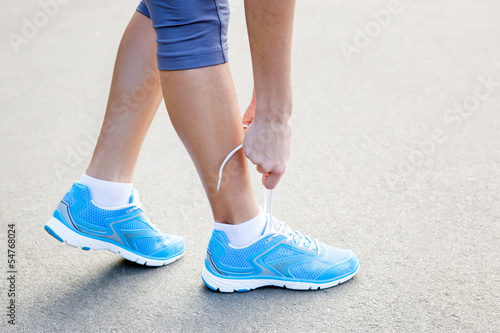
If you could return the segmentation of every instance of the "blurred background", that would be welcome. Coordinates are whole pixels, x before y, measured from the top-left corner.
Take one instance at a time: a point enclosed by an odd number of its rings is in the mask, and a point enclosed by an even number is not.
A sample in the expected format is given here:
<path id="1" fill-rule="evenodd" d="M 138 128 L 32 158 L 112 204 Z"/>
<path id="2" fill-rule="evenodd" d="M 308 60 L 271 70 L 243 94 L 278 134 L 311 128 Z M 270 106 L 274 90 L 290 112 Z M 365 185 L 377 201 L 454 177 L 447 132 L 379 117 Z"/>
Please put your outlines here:
<path id="1" fill-rule="evenodd" d="M 42 229 L 58 202 L 88 166 L 102 121 L 118 44 L 138 1 L 4 0 L 0 3 L 0 247 L 2 276 L 7 272 L 7 223 L 17 224 L 18 276 L 17 286 L 18 324 L 12 328 L 2 315 L 0 330 L 33 332 L 242 331 L 395 332 L 439 331 L 495 332 L 500 326 L 500 253 L 500 43 L 500 2 L 467 0 L 297 1 L 293 57 L 294 101 L 292 156 L 286 173 L 275 193 L 273 213 L 293 227 L 328 244 L 355 250 L 361 262 L 360 273 L 351 281 L 332 289 L 310 292 L 265 288 L 247 293 L 226 295 L 209 291 L 201 281 L 201 270 L 212 225 L 210 208 L 189 157 L 173 130 L 163 103 L 143 147 L 134 182 L 150 219 L 165 232 L 184 235 L 188 247 L 184 259 L 163 268 L 149 268 L 131 264 L 108 252 L 81 251 L 55 241 Z M 229 0 L 232 12 L 229 32 L 230 62 L 242 111 L 250 101 L 253 83 L 242 0 Z M 7 279 L 1 277 L 1 308 L 6 308 Z M 264 197 L 259 175 L 254 171 L 254 184 L 259 201 Z"/>

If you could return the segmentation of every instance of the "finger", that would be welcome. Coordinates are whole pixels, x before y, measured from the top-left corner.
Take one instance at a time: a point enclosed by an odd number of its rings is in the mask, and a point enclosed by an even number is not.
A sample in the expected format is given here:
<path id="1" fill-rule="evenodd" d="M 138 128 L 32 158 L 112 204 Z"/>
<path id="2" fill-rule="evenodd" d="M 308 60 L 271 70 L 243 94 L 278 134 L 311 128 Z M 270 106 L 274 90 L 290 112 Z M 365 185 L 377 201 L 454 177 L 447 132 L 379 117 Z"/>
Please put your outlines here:
<path id="1" fill-rule="evenodd" d="M 256 168 L 259 173 L 265 174 L 269 173 L 269 169 L 266 169 L 261 166 L 262 165 L 257 165 Z"/>
<path id="2" fill-rule="evenodd" d="M 244 114 L 242 121 L 242 122 L 245 128 L 245 124 L 247 127 L 252 123 L 255 116 L 256 101 L 255 90 L 253 92 L 252 99 Z"/>
<path id="3" fill-rule="evenodd" d="M 246 124 L 247 128 L 252 122 L 255 116 L 248 111 L 246 111 L 242 119 L 242 122 L 245 127 Z"/>
<path id="4" fill-rule="evenodd" d="M 266 174 L 268 175 L 267 177 L 265 173 L 263 176 L 262 181 L 264 186 L 268 189 L 270 190 L 275 188 L 278 184 L 282 175 L 283 174 L 280 174 L 271 172 Z"/>
<path id="5" fill-rule="evenodd" d="M 263 185 L 264 185 L 266 181 L 269 176 L 269 173 L 264 173 L 262 177 L 262 181 Z"/>
<path id="6" fill-rule="evenodd" d="M 245 134 L 253 120 L 253 116 L 250 120 L 250 117 L 247 117 L 247 113 L 245 113 L 245 114 L 242 121 L 244 133 Z"/>

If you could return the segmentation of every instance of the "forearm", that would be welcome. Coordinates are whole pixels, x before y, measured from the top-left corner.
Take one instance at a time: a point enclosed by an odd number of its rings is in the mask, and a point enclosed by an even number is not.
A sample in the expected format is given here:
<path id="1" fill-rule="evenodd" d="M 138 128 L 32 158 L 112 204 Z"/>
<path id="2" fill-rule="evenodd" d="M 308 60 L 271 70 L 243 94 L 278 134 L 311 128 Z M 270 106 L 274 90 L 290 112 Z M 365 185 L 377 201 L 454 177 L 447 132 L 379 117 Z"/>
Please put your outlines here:
<path id="1" fill-rule="evenodd" d="M 246 17 L 252 60 L 254 79 L 254 86 L 256 97 L 256 105 L 255 120 L 274 120 L 285 121 L 289 120 L 292 110 L 291 56 L 291 51 L 293 28 L 293 21 L 295 6 L 295 0 L 245 0 Z"/>

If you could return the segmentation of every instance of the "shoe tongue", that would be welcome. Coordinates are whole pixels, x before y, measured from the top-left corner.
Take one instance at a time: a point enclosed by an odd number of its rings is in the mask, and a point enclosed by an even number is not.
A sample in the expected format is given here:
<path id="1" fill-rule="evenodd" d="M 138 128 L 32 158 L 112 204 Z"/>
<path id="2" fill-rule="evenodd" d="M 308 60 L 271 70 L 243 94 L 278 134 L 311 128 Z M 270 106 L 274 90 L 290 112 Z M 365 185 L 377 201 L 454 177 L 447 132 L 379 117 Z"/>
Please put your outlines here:
<path id="1" fill-rule="evenodd" d="M 294 241 L 298 243 L 301 239 L 302 238 L 300 234 L 286 225 L 286 234 L 291 234 L 293 238 Z M 273 219 L 272 225 L 274 230 L 277 231 L 281 229 L 280 227 L 281 227 L 278 221 L 277 220 Z M 305 245 L 308 246 L 310 245 L 310 241 L 306 238 L 305 239 Z"/>
<path id="2" fill-rule="evenodd" d="M 277 220 L 273 219 L 272 219 L 270 223 L 270 227 L 272 227 L 272 229 L 276 231 L 280 230 L 280 224 Z"/>
<path id="3" fill-rule="evenodd" d="M 267 221 L 265 229 L 264 228 L 264 233 L 274 232 L 278 232 L 281 228 L 280 222 L 277 219 L 273 218 L 271 220 L 269 215 L 267 215 Z"/>

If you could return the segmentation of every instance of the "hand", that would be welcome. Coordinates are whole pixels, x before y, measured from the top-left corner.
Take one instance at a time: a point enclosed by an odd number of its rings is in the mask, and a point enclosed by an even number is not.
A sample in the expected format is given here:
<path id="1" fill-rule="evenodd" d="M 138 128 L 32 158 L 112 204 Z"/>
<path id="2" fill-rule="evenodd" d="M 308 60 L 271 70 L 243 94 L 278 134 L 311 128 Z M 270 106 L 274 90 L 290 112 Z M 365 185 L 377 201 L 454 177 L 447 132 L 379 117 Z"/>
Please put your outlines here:
<path id="1" fill-rule="evenodd" d="M 268 189 L 274 189 L 277 185 L 286 168 L 286 164 L 290 154 L 292 126 L 288 117 L 268 116 L 271 112 L 261 113 L 257 113 L 265 115 L 261 118 L 255 118 L 256 102 L 255 104 L 255 93 L 252 101 L 247 109 L 243 118 L 243 124 L 248 126 L 243 143 L 243 152 L 257 167 L 257 171 L 263 174 L 262 181 L 263 185 Z"/>

